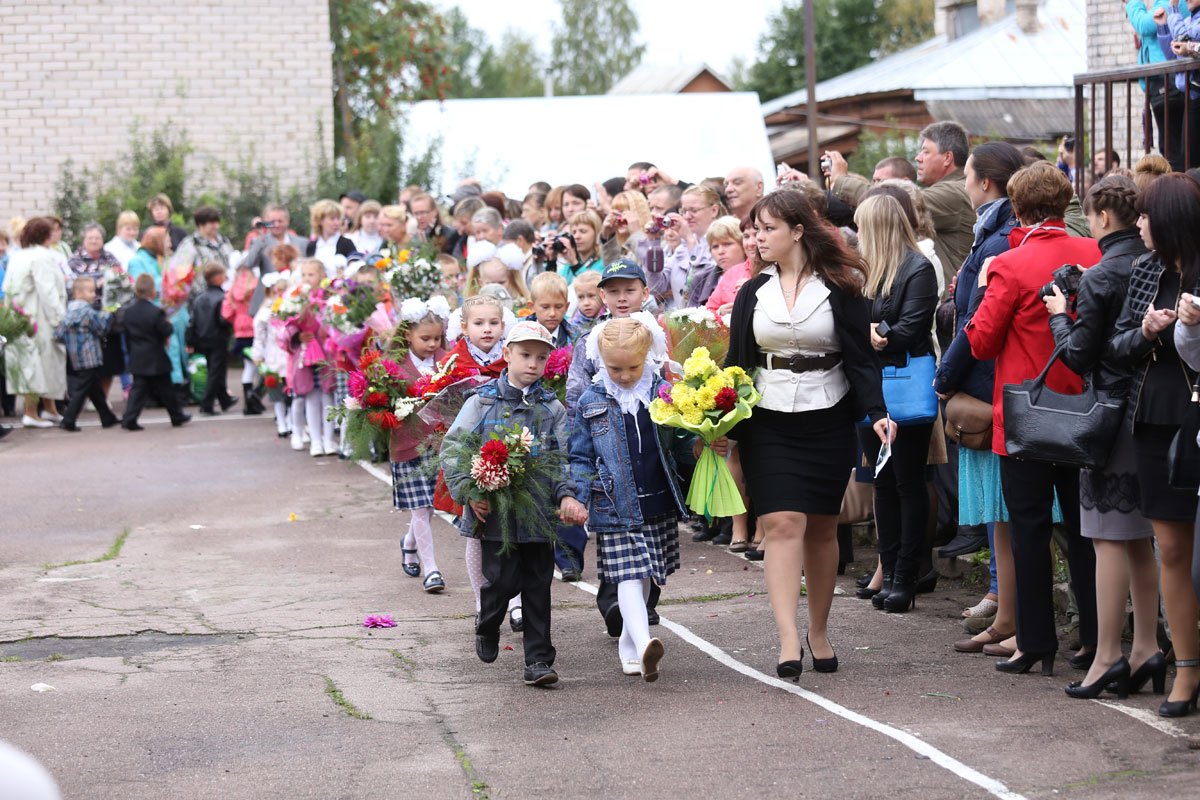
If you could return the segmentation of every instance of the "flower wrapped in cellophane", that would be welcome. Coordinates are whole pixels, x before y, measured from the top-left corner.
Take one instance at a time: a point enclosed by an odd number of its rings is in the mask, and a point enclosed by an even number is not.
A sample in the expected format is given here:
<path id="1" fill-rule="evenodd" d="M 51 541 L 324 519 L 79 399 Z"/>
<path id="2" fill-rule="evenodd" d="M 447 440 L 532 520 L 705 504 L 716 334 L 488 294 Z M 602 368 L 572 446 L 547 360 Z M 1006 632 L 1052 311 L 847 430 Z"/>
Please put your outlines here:
<path id="1" fill-rule="evenodd" d="M 552 351 L 548 358 L 545 371 L 542 380 L 542 385 L 556 392 L 559 401 L 565 404 L 566 390 L 566 383 L 571 364 L 573 352 L 573 347 L 569 345 Z"/>
<path id="2" fill-rule="evenodd" d="M 113 265 L 106 269 L 103 275 L 102 282 L 103 287 L 101 304 L 104 309 L 112 312 L 134 299 L 133 281 L 127 270 L 118 265 Z"/>
<path id="3" fill-rule="evenodd" d="M 566 467 L 565 454 L 556 448 L 547 447 L 526 427 L 514 425 L 486 434 L 466 433 L 444 448 L 441 455 L 448 472 L 467 477 L 457 488 L 458 499 L 465 507 L 472 502 L 487 501 L 491 507 L 487 522 L 495 520 L 503 543 L 502 554 L 513 544 L 513 523 L 519 526 L 526 535 L 555 542 L 558 513 L 553 494 L 553 487 L 562 480 Z M 483 536 L 485 523 L 475 519 L 475 535 Z"/>
<path id="4" fill-rule="evenodd" d="M 697 347 L 683 364 L 683 378 L 669 387 L 666 383 L 660 387 L 659 396 L 651 402 L 650 413 L 654 423 L 691 431 L 703 439 L 706 445 L 697 462 L 686 501 L 689 508 L 709 518 L 734 516 L 746 511 L 725 458 L 718 457 L 707 445 L 727 434 L 737 423 L 751 416 L 753 408 L 761 399 L 750 377 L 739 367 L 720 368 L 705 347 Z"/>
<path id="5" fill-rule="evenodd" d="M 673 378 L 679 379 L 681 366 L 699 348 L 705 348 L 716 363 L 723 362 L 729 348 L 729 330 L 722 320 L 711 311 L 703 307 L 675 309 L 666 315 L 665 323 L 670 361 L 669 366 Z"/>
<path id="6" fill-rule="evenodd" d="M 0 301 L 0 337 L 11 342 L 23 336 L 35 336 L 37 329 L 36 321 L 18 304 L 10 300 Z"/>
<path id="7" fill-rule="evenodd" d="M 305 367 L 323 364 L 327 359 L 327 355 L 316 335 L 320 325 L 322 289 L 312 290 L 308 284 L 302 283 L 287 290 L 273 302 L 271 309 L 275 318 L 279 320 L 290 335 L 297 333 L 311 333 L 315 335 L 309 341 L 302 343 L 303 349 L 300 365 Z"/>
<path id="8" fill-rule="evenodd" d="M 363 354 L 356 369 L 347 374 L 348 395 L 341 405 L 330 410 L 330 418 L 340 421 L 346 430 L 346 439 L 355 458 L 369 458 L 374 446 L 376 452 L 386 452 L 391 431 L 401 425 L 424 401 L 410 397 L 399 363 L 390 356 L 379 350 L 367 350 Z"/>
<path id="9" fill-rule="evenodd" d="M 377 269 L 389 288 L 395 305 L 399 306 L 405 299 L 416 298 L 428 298 L 434 295 L 440 287 L 442 278 L 441 268 L 436 263 L 436 250 L 427 242 L 415 255 L 411 250 L 399 250 L 394 256 L 390 255 L 382 256 L 369 262 L 369 266 Z"/>

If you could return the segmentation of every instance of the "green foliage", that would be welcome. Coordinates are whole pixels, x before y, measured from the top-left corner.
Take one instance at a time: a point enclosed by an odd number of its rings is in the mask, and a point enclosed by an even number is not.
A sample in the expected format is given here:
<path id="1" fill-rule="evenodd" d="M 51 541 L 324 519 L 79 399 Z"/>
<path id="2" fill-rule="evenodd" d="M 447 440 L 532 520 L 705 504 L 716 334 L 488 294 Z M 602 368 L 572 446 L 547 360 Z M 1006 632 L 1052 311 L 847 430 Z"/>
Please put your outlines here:
<path id="1" fill-rule="evenodd" d="M 358 137 L 363 127 L 371 124 L 378 115 L 387 118 L 394 116 L 397 104 L 431 98 L 444 99 L 451 67 L 446 63 L 445 22 L 431 4 L 417 0 L 329 0 L 335 104 L 335 151 L 340 155 L 346 152 L 345 145 Z"/>
<path id="2" fill-rule="evenodd" d="M 893 129 L 883 133 L 876 133 L 865 129 L 859 136 L 857 149 L 847 160 L 851 172 L 871 178 L 876 164 L 882 159 L 893 156 L 897 156 L 911 160 L 918 147 L 918 137 L 916 132 Z"/>
<path id="3" fill-rule="evenodd" d="M 555 27 L 552 42 L 551 66 L 557 93 L 568 95 L 602 95 L 619 79 L 639 64 L 646 50 L 645 43 L 635 43 L 640 27 L 637 17 L 626 0 L 559 0 L 562 11 L 562 24 Z"/>
<path id="4" fill-rule="evenodd" d="M 503 32 L 498 46 L 493 46 L 484 32 L 472 26 L 459 8 L 453 7 L 446 15 L 447 64 L 452 68 L 446 79 L 446 96 L 452 98 L 515 97 L 542 95 L 543 90 L 541 59 L 531 35 L 511 28 Z"/>
<path id="5" fill-rule="evenodd" d="M 923 41 L 933 35 L 933 0 L 814 0 L 816 80 L 826 80 Z M 759 92 L 761 99 L 768 100 L 805 87 L 804 12 L 801 0 L 790 0 L 768 19 L 767 29 L 758 44 L 758 58 L 738 87 Z"/>

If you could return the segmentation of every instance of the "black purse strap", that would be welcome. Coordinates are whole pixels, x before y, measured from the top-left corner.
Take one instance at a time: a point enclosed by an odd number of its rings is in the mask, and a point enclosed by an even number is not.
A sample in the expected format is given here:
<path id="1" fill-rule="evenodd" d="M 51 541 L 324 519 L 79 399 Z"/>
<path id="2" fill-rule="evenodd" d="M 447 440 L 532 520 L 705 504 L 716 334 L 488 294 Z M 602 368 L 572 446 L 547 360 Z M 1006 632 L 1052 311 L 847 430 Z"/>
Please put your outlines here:
<path id="1" fill-rule="evenodd" d="M 1057 345 L 1046 365 L 1034 381 L 1029 393 L 1032 402 L 1037 405 L 1041 392 L 1044 387 L 1049 372 L 1053 366 L 1061 357 L 1065 349 L 1065 343 Z M 1091 372 L 1089 371 L 1081 376 L 1083 384 L 1082 394 L 1091 394 L 1093 390 Z"/>

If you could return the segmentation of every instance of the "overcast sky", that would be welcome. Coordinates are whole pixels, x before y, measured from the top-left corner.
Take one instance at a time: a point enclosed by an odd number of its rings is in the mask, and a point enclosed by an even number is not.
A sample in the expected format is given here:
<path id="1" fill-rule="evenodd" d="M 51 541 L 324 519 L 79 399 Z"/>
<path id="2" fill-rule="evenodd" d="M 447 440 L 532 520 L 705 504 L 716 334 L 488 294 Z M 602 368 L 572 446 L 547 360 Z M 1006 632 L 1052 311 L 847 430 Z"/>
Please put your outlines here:
<path id="1" fill-rule="evenodd" d="M 782 7 L 782 0 L 690 0 L 686 4 L 664 0 L 629 0 L 630 5 L 640 18 L 641 40 L 648 45 L 642 64 L 666 66 L 703 61 L 725 74 L 733 57 L 740 54 L 752 62 L 759 37 L 765 28 L 767 16 Z M 500 3 L 495 0 L 460 0 L 456 3 L 439 0 L 440 5 L 446 8 L 458 5 L 474 27 L 485 30 L 495 42 L 506 27 L 518 27 L 533 34 L 542 54 L 549 54 L 552 27 L 561 19 L 557 0 L 522 0 L 518 3 Z"/>

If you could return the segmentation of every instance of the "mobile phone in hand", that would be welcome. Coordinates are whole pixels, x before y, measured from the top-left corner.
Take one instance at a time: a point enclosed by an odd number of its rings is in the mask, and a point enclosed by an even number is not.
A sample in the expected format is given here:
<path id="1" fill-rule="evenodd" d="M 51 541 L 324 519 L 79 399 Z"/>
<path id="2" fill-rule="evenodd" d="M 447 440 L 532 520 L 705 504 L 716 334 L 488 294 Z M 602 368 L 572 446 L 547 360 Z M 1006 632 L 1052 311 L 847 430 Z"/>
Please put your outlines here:
<path id="1" fill-rule="evenodd" d="M 880 338 L 887 338 L 890 333 L 890 326 L 886 320 L 877 324 L 876 333 Z"/>

